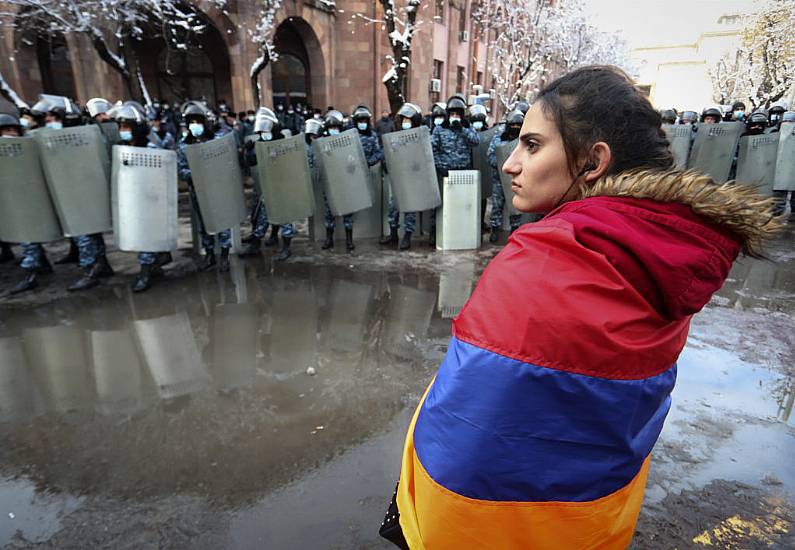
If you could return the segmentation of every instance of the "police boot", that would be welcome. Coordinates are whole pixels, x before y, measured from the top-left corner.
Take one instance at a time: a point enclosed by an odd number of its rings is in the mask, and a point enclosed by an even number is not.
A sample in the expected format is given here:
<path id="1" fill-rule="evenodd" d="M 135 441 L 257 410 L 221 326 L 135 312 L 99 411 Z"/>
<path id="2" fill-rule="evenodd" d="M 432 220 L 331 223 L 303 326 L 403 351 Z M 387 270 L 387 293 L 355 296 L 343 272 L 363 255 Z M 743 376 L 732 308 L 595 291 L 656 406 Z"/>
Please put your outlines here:
<path id="1" fill-rule="evenodd" d="M 0 246 L 0 263 L 3 263 L 14 260 L 15 256 L 9 243 L 3 242 Z"/>
<path id="2" fill-rule="evenodd" d="M 98 265 L 99 261 L 85 268 L 84 275 L 73 284 L 66 289 L 69 291 L 78 291 L 92 288 L 99 285 L 99 273 L 100 269 Z"/>
<path id="3" fill-rule="evenodd" d="M 379 244 L 384 245 L 393 245 L 397 244 L 399 240 L 398 233 L 398 229 L 396 228 L 390 227 L 390 231 L 389 235 L 383 237 L 379 240 Z"/>
<path id="4" fill-rule="evenodd" d="M 499 235 L 499 229 L 495 227 L 492 227 L 490 233 L 489 238 L 489 242 L 491 243 L 495 243 L 498 241 Z"/>
<path id="5" fill-rule="evenodd" d="M 353 244 L 352 228 L 347 228 L 345 229 L 346 239 L 346 249 L 349 251 L 353 251 L 355 248 L 354 242 Z"/>
<path id="6" fill-rule="evenodd" d="M 430 247 L 435 247 L 436 243 L 436 228 L 431 226 L 429 234 L 428 243 Z"/>
<path id="7" fill-rule="evenodd" d="M 291 237 L 283 237 L 283 246 L 281 251 L 279 255 L 277 256 L 276 261 L 284 261 L 288 259 L 291 255 Z"/>
<path id="8" fill-rule="evenodd" d="M 248 244 L 252 242 L 253 240 L 257 239 L 254 234 L 253 232 L 248 235 L 242 238 L 241 239 L 241 243 L 244 244 Z"/>
<path id="9" fill-rule="evenodd" d="M 247 257 L 256 256 L 260 255 L 260 251 L 261 241 L 257 238 L 253 238 L 248 244 L 238 255 L 240 257 Z"/>
<path id="10" fill-rule="evenodd" d="M 203 271 L 208 270 L 212 268 L 216 265 L 216 258 L 215 253 L 213 249 L 205 249 L 205 257 L 199 269 Z"/>
<path id="11" fill-rule="evenodd" d="M 158 252 L 155 265 L 161 267 L 169 264 L 174 261 L 171 252 Z"/>
<path id="12" fill-rule="evenodd" d="M 153 265 L 146 264 L 141 266 L 141 270 L 137 277 L 133 286 L 132 287 L 133 292 L 143 292 L 151 287 L 151 282 L 153 274 Z"/>
<path id="13" fill-rule="evenodd" d="M 272 247 L 278 245 L 278 236 L 280 225 L 271 225 L 271 234 L 269 238 L 264 243 L 266 247 Z"/>
<path id="14" fill-rule="evenodd" d="M 230 249 L 226 248 L 221 248 L 221 255 L 218 270 L 221 272 L 227 272 L 230 270 L 229 255 Z"/>
<path id="15" fill-rule="evenodd" d="M 402 240 L 400 241 L 399 250 L 407 250 L 411 248 L 411 237 L 412 233 L 408 231 L 405 231 Z"/>
<path id="16" fill-rule="evenodd" d="M 37 281 L 38 273 L 36 270 L 26 270 L 27 272 L 24 279 L 15 285 L 8 293 L 12 295 L 17 294 L 34 289 L 34 288 L 38 287 L 38 279 Z"/>
<path id="17" fill-rule="evenodd" d="M 73 263 L 78 263 L 79 259 L 79 250 L 76 243 L 74 239 L 70 239 L 70 247 L 68 253 L 64 256 L 54 262 L 57 266 L 58 265 Z"/>
<path id="18" fill-rule="evenodd" d="M 321 249 L 326 250 L 334 248 L 334 228 L 326 228 L 326 238 L 321 248 Z"/>
<path id="19" fill-rule="evenodd" d="M 98 277 L 103 278 L 108 278 L 114 275 L 114 272 L 107 259 L 105 255 L 100 255 L 94 265 L 97 266 L 97 273 Z"/>

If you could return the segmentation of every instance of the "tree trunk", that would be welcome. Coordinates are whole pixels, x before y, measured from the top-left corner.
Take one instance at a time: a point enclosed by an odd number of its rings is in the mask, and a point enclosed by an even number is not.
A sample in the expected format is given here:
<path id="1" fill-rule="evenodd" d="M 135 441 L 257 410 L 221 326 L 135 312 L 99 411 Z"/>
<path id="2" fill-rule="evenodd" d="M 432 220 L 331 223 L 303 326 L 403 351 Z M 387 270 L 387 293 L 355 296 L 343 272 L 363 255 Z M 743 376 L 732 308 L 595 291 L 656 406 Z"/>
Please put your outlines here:
<path id="1" fill-rule="evenodd" d="M 255 105 L 255 109 L 260 109 L 262 101 L 261 94 L 261 87 L 259 81 L 259 76 L 263 70 L 267 67 L 270 58 L 267 51 L 263 51 L 253 64 L 250 71 L 250 77 L 251 89 Z"/>
<path id="2" fill-rule="evenodd" d="M 17 94 L 6 81 L 0 72 L 0 95 L 7 100 L 12 103 L 19 109 L 25 108 L 29 107 Z"/>

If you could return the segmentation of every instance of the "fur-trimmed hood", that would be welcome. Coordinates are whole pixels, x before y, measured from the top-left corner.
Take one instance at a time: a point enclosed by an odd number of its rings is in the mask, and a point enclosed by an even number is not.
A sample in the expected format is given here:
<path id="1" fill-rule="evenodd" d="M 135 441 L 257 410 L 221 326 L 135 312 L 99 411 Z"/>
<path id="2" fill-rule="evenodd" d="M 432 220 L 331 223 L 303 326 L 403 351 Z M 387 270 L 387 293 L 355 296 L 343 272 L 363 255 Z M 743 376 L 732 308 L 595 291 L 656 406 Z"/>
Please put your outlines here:
<path id="1" fill-rule="evenodd" d="M 722 285 L 740 251 L 753 256 L 761 256 L 764 243 L 780 231 L 783 222 L 773 214 L 773 199 L 761 197 L 754 188 L 734 183 L 717 184 L 709 177 L 694 171 L 664 170 L 638 170 L 602 178 L 593 185 L 580 187 L 582 199 L 566 203 L 548 215 L 544 220 L 561 219 L 570 222 L 578 241 L 585 246 L 604 255 L 632 286 L 662 314 L 672 318 L 680 318 L 698 312 Z"/>

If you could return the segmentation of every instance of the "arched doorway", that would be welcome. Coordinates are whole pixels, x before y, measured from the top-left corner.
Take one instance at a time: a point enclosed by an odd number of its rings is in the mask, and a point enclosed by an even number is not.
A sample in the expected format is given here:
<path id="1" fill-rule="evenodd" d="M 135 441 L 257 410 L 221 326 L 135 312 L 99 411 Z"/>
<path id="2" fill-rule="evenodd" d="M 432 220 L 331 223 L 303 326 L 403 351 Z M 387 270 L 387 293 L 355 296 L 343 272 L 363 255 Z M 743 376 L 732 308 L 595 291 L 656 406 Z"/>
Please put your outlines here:
<path id="1" fill-rule="evenodd" d="M 209 19 L 204 19 L 205 29 L 200 33 L 192 34 L 185 49 L 178 49 L 168 44 L 160 37 L 140 42 L 136 49 L 144 78 L 148 85 L 152 97 L 177 105 L 189 99 L 206 99 L 210 105 L 216 106 L 221 98 L 229 102 L 232 97 L 230 63 L 227 46 L 221 33 Z"/>
<path id="2" fill-rule="evenodd" d="M 28 10 L 23 10 L 19 17 L 15 38 L 16 51 L 14 56 L 21 86 L 17 91 L 30 101 L 35 101 L 35 97 L 40 93 L 65 96 L 76 99 L 76 89 L 69 48 L 64 34 L 59 32 L 51 33 L 42 30 L 49 28 L 47 16 L 43 14 L 32 18 Z"/>
<path id="3" fill-rule="evenodd" d="M 272 66 L 271 71 L 274 107 L 280 104 L 286 105 L 311 104 L 310 83 L 310 67 L 309 58 L 301 36 L 289 18 L 279 26 L 274 37 L 274 47 L 279 56 Z"/>

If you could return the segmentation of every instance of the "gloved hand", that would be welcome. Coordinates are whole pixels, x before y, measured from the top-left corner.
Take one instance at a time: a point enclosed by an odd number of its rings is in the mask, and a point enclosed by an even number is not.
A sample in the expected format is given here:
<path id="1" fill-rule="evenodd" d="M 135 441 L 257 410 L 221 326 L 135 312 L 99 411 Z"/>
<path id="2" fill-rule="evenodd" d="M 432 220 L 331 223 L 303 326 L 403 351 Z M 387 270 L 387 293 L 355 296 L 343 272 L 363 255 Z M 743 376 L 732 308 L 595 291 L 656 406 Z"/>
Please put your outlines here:
<path id="1" fill-rule="evenodd" d="M 255 143 L 253 140 L 245 143 L 244 147 L 248 150 L 250 150 L 254 149 L 255 145 Z"/>
<path id="2" fill-rule="evenodd" d="M 451 119 L 450 122 L 450 128 L 454 131 L 460 131 L 462 127 L 461 122 L 460 120 L 455 120 Z"/>
<path id="3" fill-rule="evenodd" d="M 461 123 L 463 127 L 464 128 L 470 128 L 470 123 L 468 120 L 464 119 L 463 118 Z"/>

